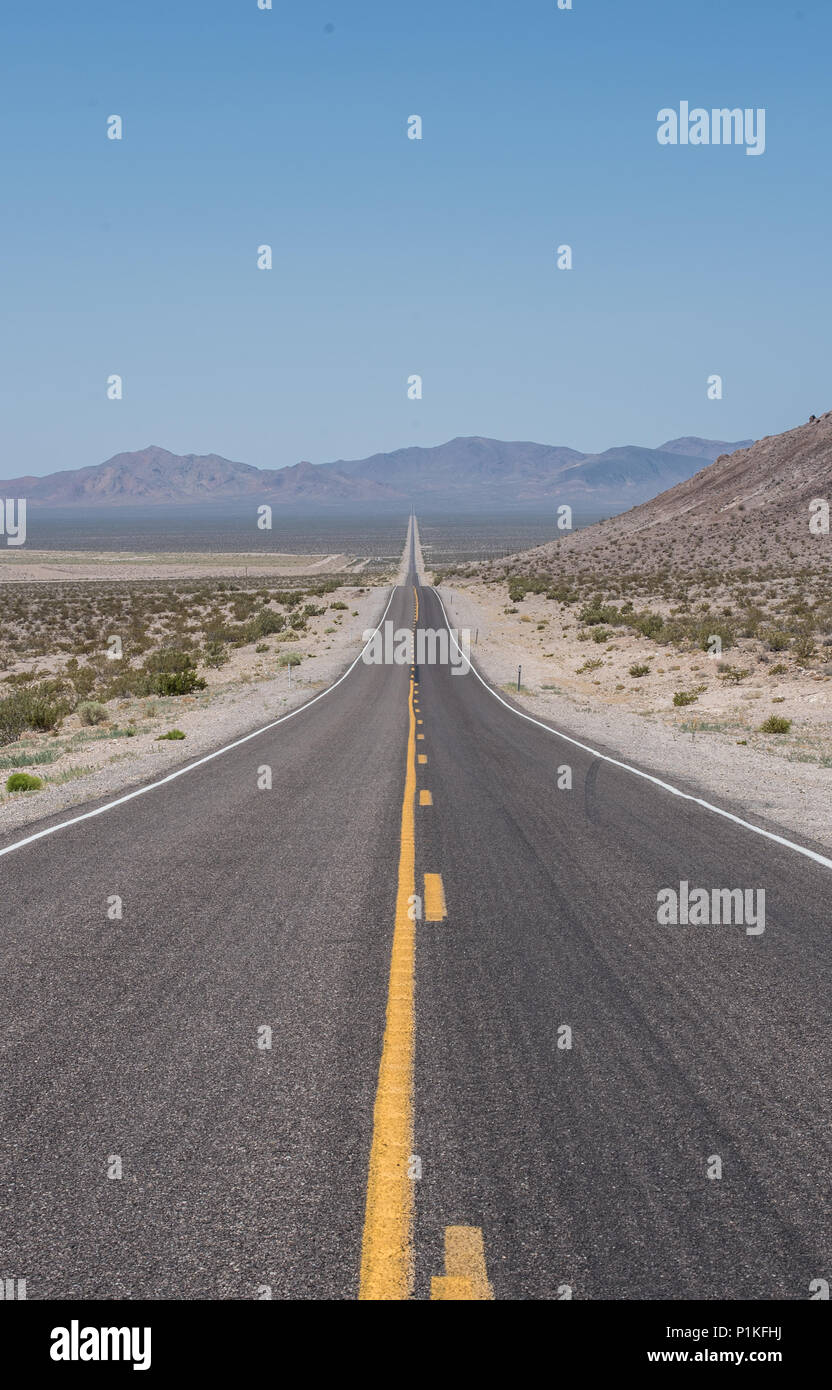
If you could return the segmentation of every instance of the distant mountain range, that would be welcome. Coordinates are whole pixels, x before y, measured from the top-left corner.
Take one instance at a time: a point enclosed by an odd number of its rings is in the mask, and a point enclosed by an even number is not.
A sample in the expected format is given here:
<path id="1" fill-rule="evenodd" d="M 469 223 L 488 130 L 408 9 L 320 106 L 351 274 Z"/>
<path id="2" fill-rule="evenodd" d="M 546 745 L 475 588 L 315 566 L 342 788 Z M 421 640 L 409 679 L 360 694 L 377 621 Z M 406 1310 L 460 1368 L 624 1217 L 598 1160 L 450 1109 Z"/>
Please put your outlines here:
<path id="1" fill-rule="evenodd" d="M 103 463 L 39 477 L 19 477 L 0 482 L 0 495 L 26 498 L 31 504 L 65 507 L 196 504 L 250 499 L 298 511 L 327 508 L 332 511 L 409 506 L 471 510 L 532 507 L 542 502 L 605 511 L 636 505 L 685 480 L 719 456 L 750 445 L 749 440 L 732 443 L 685 436 L 653 449 L 630 445 L 586 455 L 567 447 L 462 436 L 435 447 L 409 447 L 363 459 L 313 465 L 306 461 L 281 469 L 261 469 L 214 455 L 175 455 L 157 446 L 117 455 Z"/>

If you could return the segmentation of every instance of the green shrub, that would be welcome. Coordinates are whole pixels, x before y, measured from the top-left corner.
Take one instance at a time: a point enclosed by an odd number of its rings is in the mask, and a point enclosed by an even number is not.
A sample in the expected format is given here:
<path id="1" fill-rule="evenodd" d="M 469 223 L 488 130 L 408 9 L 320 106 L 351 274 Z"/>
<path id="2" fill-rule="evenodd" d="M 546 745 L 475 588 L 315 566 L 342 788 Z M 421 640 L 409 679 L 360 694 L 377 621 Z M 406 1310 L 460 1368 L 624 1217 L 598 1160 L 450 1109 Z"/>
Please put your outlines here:
<path id="1" fill-rule="evenodd" d="M 591 603 L 584 606 L 579 615 L 579 621 L 589 626 L 597 626 L 602 624 L 619 625 L 626 621 L 614 605 L 605 605 L 601 603 L 600 597 L 596 597 Z"/>
<path id="2" fill-rule="evenodd" d="M 212 639 L 207 642 L 204 650 L 203 659 L 204 664 L 210 668 L 217 669 L 221 667 L 230 660 L 226 646 L 219 639 Z"/>
<path id="3" fill-rule="evenodd" d="M 790 646 L 790 640 L 788 634 L 780 630 L 773 630 L 766 633 L 766 638 L 769 649 L 773 651 L 784 651 Z"/>
<path id="4" fill-rule="evenodd" d="M 551 581 L 548 577 L 532 576 L 521 577 L 516 575 L 509 580 L 508 589 L 509 598 L 514 603 L 523 600 L 527 593 L 545 593 L 550 585 Z"/>
<path id="5" fill-rule="evenodd" d="M 54 729 L 70 708 L 70 702 L 63 693 L 65 687 L 61 681 L 48 681 L 33 687 L 15 690 L 12 694 L 0 700 L 0 745 L 15 741 L 27 730 L 48 731 Z"/>
<path id="6" fill-rule="evenodd" d="M 194 666 L 195 657 L 193 653 L 177 648 L 161 648 L 149 656 L 144 663 L 144 670 L 151 674 L 161 673 L 166 674 L 173 674 L 185 672 Z"/>
<path id="7" fill-rule="evenodd" d="M 630 625 L 644 636 L 651 639 L 660 640 L 665 625 L 665 621 L 661 614 L 648 611 L 637 613 L 630 620 Z"/>
<path id="8" fill-rule="evenodd" d="M 174 728 L 161 735 L 157 736 L 157 741 L 168 740 L 183 740 L 186 736 L 184 732 L 176 728 Z"/>
<path id="9" fill-rule="evenodd" d="M 78 705 L 76 711 L 82 724 L 90 726 L 99 724 L 103 722 L 107 719 L 107 711 L 104 705 L 91 701 L 85 701 Z"/>
<path id="10" fill-rule="evenodd" d="M 301 662 L 301 657 L 297 653 L 287 652 L 282 652 L 278 659 L 278 667 L 293 667 L 298 666 Z"/>
<path id="11" fill-rule="evenodd" d="M 178 672 L 161 672 L 155 677 L 152 687 L 152 693 L 162 696 L 181 696 L 190 694 L 195 690 L 205 688 L 207 683 L 204 678 L 198 676 L 194 669 L 188 669 Z"/>
<path id="12" fill-rule="evenodd" d="M 610 631 L 602 627 L 597 627 L 592 634 L 592 639 L 595 643 L 600 644 L 607 642 L 612 635 Z"/>
<path id="13" fill-rule="evenodd" d="M 36 776 L 21 772 L 14 772 L 8 777 L 6 783 L 6 790 L 9 792 L 39 790 L 44 786 L 42 779 Z"/>
<path id="14" fill-rule="evenodd" d="M 650 666 L 646 664 L 634 664 L 629 667 L 629 675 L 634 678 L 639 678 L 650 674 Z"/>
<path id="15" fill-rule="evenodd" d="M 727 650 L 734 646 L 734 633 L 732 628 L 728 625 L 720 622 L 714 623 L 712 619 L 699 625 L 695 634 L 696 645 L 703 651 L 710 651 L 713 637 L 719 637 L 721 644 L 721 649 Z"/>
<path id="16" fill-rule="evenodd" d="M 693 692 L 688 692 L 680 691 L 673 694 L 673 705 L 678 707 L 692 704 L 698 700 L 698 695 Z"/>
<path id="17" fill-rule="evenodd" d="M 747 608 L 742 620 L 741 635 L 748 638 L 757 636 L 760 625 L 764 619 L 764 614 L 762 609 L 757 606 L 752 605 Z"/>
<path id="18" fill-rule="evenodd" d="M 775 734 L 787 734 L 790 730 L 793 721 L 781 716 L 771 715 L 766 720 L 760 727 L 760 732 Z"/>
<path id="19" fill-rule="evenodd" d="M 346 610 L 348 606 L 345 602 L 337 601 L 330 605 L 331 609 L 336 610 Z"/>
<path id="20" fill-rule="evenodd" d="M 248 624 L 248 632 L 250 640 L 255 641 L 275 633 L 281 632 L 286 627 L 286 619 L 284 615 L 276 613 L 269 608 L 265 608 Z"/>
<path id="21" fill-rule="evenodd" d="M 815 654 L 815 646 L 813 637 L 807 633 L 801 633 L 794 642 L 794 654 L 799 664 L 804 665 L 811 661 Z"/>

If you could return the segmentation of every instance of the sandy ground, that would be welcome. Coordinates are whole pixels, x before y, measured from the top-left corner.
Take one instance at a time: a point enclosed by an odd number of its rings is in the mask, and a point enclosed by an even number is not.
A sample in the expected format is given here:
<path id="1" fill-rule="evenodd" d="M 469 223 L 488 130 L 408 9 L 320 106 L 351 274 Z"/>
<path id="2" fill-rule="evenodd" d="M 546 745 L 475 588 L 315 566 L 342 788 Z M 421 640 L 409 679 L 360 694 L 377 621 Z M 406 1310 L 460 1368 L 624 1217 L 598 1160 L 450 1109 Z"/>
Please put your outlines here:
<path id="1" fill-rule="evenodd" d="M 347 585 L 327 596 L 328 603 L 338 599 L 349 604 L 346 612 L 310 619 L 309 628 L 293 643 L 285 632 L 265 639 L 269 651 L 256 653 L 252 645 L 231 650 L 231 660 L 218 670 L 200 669 L 208 688 L 191 696 L 110 701 L 108 707 L 109 722 L 96 727 L 83 727 L 76 714 L 65 718 L 58 733 L 32 733 L 0 749 L 0 833 L 162 775 L 282 715 L 330 685 L 361 651 L 363 630 L 376 626 L 391 594 L 389 583 L 360 592 Z M 4 790 L 9 771 L 26 771 L 44 778 L 46 785 L 40 791 L 10 794 Z M 285 652 L 302 655 L 302 664 L 292 670 L 277 667 L 278 657 Z M 158 737 L 174 727 L 185 733 L 185 740 L 160 741 Z M 55 761 L 41 762 L 38 758 L 58 753 Z"/>
<path id="2" fill-rule="evenodd" d="M 498 688 L 506 688 L 518 704 L 578 737 L 672 782 L 675 776 L 707 798 L 769 828 L 780 826 L 795 836 L 832 849 L 832 816 L 828 813 L 832 780 L 832 679 L 829 674 L 810 673 L 774 655 L 765 666 L 733 647 L 722 660 L 750 673 L 737 685 L 720 678 L 716 662 L 703 653 L 684 653 L 614 629 L 606 642 L 580 641 L 576 610 L 531 594 L 516 606 L 507 601 L 506 586 L 456 581 L 439 589 L 452 625 L 471 629 L 472 655 L 483 674 Z M 794 721 L 788 735 L 765 735 L 758 728 L 773 713 Z M 696 702 L 677 709 L 672 702 L 675 691 L 696 692 Z M 633 678 L 629 666 L 648 665 L 649 675 Z M 522 668 L 520 694 L 517 690 L 518 667 Z M 779 665 L 787 669 L 772 675 L 771 667 Z M 588 661 L 600 664 L 581 671 Z"/>
<path id="3" fill-rule="evenodd" d="M 7 582 L 129 580 L 169 580 L 212 577 L 275 577 L 310 576 L 335 573 L 359 573 L 368 562 L 368 558 L 343 553 L 324 555 L 252 552 L 219 553 L 187 552 L 151 554 L 134 553 L 38 551 L 27 548 L 25 552 L 16 553 L 8 549 L 0 552 L 0 584 Z"/>

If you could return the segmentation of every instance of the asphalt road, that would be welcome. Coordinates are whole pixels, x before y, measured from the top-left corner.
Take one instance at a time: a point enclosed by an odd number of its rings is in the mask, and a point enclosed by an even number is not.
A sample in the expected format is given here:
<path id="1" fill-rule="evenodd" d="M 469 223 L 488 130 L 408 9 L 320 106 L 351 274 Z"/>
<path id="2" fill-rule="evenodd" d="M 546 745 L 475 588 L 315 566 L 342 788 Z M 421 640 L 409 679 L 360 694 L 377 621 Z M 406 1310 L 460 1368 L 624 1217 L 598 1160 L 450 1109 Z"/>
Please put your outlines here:
<path id="1" fill-rule="evenodd" d="M 0 857 L 0 1276 L 26 1278 L 28 1298 L 302 1298 L 356 1298 L 371 1224 L 382 1246 L 391 1220 L 406 1248 L 394 1252 L 415 1298 L 493 1296 L 499 1299 L 808 1298 L 811 1280 L 830 1277 L 830 869 L 591 755 L 506 709 L 476 677 L 439 665 L 358 665 L 335 691 L 295 717 L 168 784 Z M 765 890 L 765 932 L 749 936 L 742 925 L 659 925 L 656 894 L 685 880 L 693 887 Z M 387 618 L 402 628 L 444 626 L 439 599 L 412 576 L 394 595 Z M 401 920 L 411 876 L 427 913 L 439 894 L 441 921 Z M 464 1227 L 461 1268 L 446 1264 L 446 1228 Z M 410 1197 L 384 1165 L 401 1166 L 404 1143 Z M 112 894 L 122 897 L 122 918 L 107 917 Z M 273 788 L 257 787 L 267 764 Z"/>

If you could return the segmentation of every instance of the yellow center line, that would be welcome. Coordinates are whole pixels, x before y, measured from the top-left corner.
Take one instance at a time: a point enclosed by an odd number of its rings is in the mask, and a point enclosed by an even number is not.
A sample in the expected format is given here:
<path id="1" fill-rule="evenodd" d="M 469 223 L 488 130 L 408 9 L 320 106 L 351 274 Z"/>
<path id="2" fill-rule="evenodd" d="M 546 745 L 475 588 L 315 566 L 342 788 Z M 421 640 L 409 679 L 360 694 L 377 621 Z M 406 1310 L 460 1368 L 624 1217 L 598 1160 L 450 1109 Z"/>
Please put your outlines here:
<path id="1" fill-rule="evenodd" d="M 431 1278 L 431 1300 L 478 1301 L 494 1300 L 494 1293 L 487 1276 L 482 1229 L 476 1227 L 448 1226 L 445 1232 L 445 1275 Z"/>
<path id="2" fill-rule="evenodd" d="M 446 916 L 446 903 L 441 873 L 424 873 L 424 913 L 426 922 L 436 922 L 444 920 Z"/>
<path id="3" fill-rule="evenodd" d="M 410 677 L 408 701 L 409 723 L 404 794 L 402 803 L 398 881 L 384 1038 L 377 1085 L 363 1233 L 359 1300 L 405 1300 L 410 1296 L 413 1278 L 412 1230 L 413 1210 L 412 1180 L 408 1172 L 413 1146 L 413 1112 L 415 925 L 408 912 L 415 893 L 415 718 L 413 710 L 413 681 Z"/>

